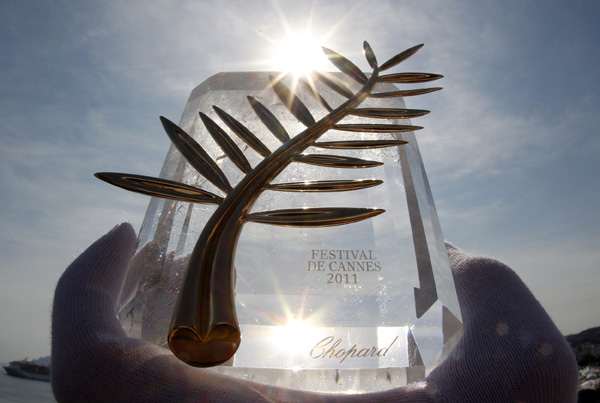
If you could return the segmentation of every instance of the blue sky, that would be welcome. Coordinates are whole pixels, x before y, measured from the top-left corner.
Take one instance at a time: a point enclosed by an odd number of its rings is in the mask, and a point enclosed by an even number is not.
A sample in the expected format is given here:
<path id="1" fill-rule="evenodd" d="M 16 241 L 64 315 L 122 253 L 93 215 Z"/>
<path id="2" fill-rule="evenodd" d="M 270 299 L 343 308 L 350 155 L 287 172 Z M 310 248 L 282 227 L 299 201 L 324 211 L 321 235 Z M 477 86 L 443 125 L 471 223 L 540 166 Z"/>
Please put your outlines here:
<path id="1" fill-rule="evenodd" d="M 307 29 L 325 45 L 367 66 L 361 55 L 362 41 L 367 39 L 382 61 L 420 42 L 426 46 L 405 64 L 404 70 L 443 73 L 442 92 L 406 101 L 409 107 L 433 110 L 417 122 L 426 128 L 417 135 L 445 238 L 468 251 L 495 257 L 510 265 L 520 275 L 565 334 L 600 325 L 597 309 L 600 305 L 600 198 L 599 81 L 597 77 L 600 3 L 587 0 L 559 1 L 508 0 L 304 1 L 172 1 L 87 2 L 7 0 L 0 7 L 0 202 L 3 208 L 0 219 L 0 361 L 49 354 L 50 313 L 54 286 L 65 267 L 88 245 L 119 222 L 129 221 L 138 229 L 149 199 L 110 187 L 94 178 L 92 173 L 106 170 L 158 175 L 169 144 L 158 120 L 160 114 L 178 122 L 191 89 L 219 71 L 274 70 L 272 59 L 287 32 Z"/>

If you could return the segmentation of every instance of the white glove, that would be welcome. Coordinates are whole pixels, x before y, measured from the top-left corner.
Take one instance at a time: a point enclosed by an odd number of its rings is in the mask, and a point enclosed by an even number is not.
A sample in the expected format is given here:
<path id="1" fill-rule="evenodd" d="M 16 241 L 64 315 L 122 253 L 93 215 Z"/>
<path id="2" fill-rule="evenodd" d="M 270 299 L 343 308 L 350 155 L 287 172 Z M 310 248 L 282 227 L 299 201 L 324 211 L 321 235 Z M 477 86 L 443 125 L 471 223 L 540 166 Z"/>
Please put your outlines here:
<path id="1" fill-rule="evenodd" d="M 190 367 L 174 357 L 170 351 L 141 340 L 128 338 L 114 314 L 117 295 L 136 244 L 135 232 L 129 224 L 121 224 L 93 244 L 69 266 L 59 281 L 56 289 L 52 317 L 52 355 L 51 374 L 53 391 L 58 402 L 142 402 L 275 401 L 480 402 L 575 402 L 578 378 L 577 365 L 571 349 L 548 315 L 524 284 L 510 268 L 494 260 L 472 256 L 449 244 L 447 248 L 459 298 L 464 324 L 464 336 L 449 357 L 422 382 L 415 385 L 373 394 L 353 395 L 320 394 L 270 387 L 220 375 L 211 371 Z"/>

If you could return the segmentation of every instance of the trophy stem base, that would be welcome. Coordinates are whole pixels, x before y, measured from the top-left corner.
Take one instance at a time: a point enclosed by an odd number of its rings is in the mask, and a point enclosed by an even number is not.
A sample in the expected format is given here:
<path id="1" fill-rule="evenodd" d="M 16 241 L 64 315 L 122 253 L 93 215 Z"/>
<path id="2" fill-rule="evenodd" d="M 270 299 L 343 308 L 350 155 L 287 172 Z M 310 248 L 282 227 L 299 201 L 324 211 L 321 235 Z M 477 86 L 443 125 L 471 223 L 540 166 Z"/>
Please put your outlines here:
<path id="1" fill-rule="evenodd" d="M 209 369 L 221 374 L 276 387 L 299 390 L 326 393 L 346 393 L 350 394 L 369 393 L 388 390 L 421 381 L 425 378 L 425 366 L 415 366 L 407 368 L 344 369 L 295 369 L 248 368 L 220 366 Z"/>

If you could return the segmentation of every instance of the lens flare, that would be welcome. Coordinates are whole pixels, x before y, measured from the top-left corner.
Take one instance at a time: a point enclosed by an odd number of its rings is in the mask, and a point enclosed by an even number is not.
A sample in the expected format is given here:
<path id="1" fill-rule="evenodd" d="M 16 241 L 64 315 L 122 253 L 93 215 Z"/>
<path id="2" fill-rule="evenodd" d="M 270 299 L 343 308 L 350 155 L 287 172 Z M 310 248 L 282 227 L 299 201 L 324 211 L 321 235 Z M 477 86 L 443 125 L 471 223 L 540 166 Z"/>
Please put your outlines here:
<path id="1" fill-rule="evenodd" d="M 292 34 L 284 41 L 278 44 L 277 54 L 274 60 L 278 70 L 283 72 L 292 73 L 297 76 L 306 75 L 312 70 L 322 70 L 327 61 L 321 49 L 319 42 L 312 37 L 306 32 L 301 34 Z"/>

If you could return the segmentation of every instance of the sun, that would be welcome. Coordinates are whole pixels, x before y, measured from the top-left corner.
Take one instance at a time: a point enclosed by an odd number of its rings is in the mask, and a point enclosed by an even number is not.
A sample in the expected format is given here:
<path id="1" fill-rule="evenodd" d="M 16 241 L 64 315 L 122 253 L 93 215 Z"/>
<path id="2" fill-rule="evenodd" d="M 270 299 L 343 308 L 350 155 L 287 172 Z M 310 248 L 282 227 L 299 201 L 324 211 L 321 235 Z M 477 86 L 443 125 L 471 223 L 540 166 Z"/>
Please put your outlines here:
<path id="1" fill-rule="evenodd" d="M 275 333 L 273 342 L 279 350 L 288 352 L 294 355 L 301 355 L 306 354 L 310 349 L 313 342 L 314 344 L 314 336 L 315 330 L 306 319 L 305 321 L 293 317 L 289 317 L 286 323 L 278 327 Z"/>
<path id="2" fill-rule="evenodd" d="M 274 64 L 277 70 L 287 73 L 292 73 L 296 76 L 307 75 L 313 70 L 322 70 L 327 60 L 321 49 L 321 44 L 307 32 L 297 34 L 289 34 L 286 40 L 277 43 L 277 52 L 274 58 Z"/>

